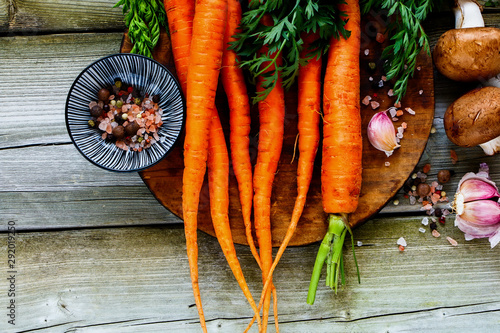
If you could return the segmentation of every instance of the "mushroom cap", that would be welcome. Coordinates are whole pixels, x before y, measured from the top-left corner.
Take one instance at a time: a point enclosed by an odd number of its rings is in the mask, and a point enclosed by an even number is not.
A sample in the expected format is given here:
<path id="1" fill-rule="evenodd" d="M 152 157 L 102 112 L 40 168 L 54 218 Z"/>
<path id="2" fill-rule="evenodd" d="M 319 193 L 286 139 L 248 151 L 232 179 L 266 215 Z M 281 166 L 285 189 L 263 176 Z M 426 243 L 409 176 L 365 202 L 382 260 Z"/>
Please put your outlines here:
<path id="1" fill-rule="evenodd" d="M 446 111 L 444 117 L 444 128 L 449 139 L 458 146 L 467 147 L 473 147 L 491 140 L 500 136 L 500 88 L 494 87 L 485 87 L 475 89 L 465 94 L 450 105 Z"/>
<path id="2" fill-rule="evenodd" d="M 475 28 L 451 29 L 441 35 L 437 42 L 433 52 L 433 57 L 434 63 L 439 72 L 451 79 L 457 81 L 468 82 L 487 79 L 500 73 L 500 29 L 491 27 L 478 27 Z"/>

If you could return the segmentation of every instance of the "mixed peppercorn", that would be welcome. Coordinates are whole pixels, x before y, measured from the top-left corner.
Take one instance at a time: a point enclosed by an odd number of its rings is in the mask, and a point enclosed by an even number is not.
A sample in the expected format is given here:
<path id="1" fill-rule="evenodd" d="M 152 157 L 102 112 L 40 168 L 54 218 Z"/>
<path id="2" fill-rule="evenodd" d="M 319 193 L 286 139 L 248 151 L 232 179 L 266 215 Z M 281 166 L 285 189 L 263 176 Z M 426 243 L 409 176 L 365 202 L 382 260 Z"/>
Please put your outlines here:
<path id="1" fill-rule="evenodd" d="M 89 127 L 100 129 L 102 138 L 107 141 L 114 142 L 118 148 L 125 150 L 141 151 L 149 147 L 159 140 L 158 130 L 162 123 L 162 116 L 163 112 L 159 105 L 159 95 L 150 96 L 139 89 L 127 84 L 123 83 L 120 79 L 116 79 L 113 86 L 100 89 L 97 95 L 97 101 L 93 101 L 89 103 L 89 110 L 91 118 L 88 122 Z"/>

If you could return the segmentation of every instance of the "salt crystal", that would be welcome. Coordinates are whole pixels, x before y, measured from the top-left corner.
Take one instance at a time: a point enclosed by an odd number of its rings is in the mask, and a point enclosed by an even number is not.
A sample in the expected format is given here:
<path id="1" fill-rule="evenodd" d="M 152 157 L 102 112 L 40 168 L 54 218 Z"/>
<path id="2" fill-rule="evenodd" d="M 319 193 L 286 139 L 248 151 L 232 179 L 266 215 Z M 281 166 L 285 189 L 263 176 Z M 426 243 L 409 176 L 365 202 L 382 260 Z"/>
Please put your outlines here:
<path id="1" fill-rule="evenodd" d="M 404 128 L 401 126 L 397 128 L 397 132 L 403 134 L 404 132 Z"/>
<path id="2" fill-rule="evenodd" d="M 410 196 L 409 201 L 410 199 L 410 204 L 412 205 L 416 204 L 416 198 L 414 196 Z"/>
<path id="3" fill-rule="evenodd" d="M 427 177 L 428 176 L 424 173 L 419 171 L 418 173 L 417 171 L 417 177 L 421 179 L 423 182 Z"/>
<path id="4" fill-rule="evenodd" d="M 429 222 L 429 221 L 428 217 L 425 217 L 423 218 L 421 223 L 425 226 L 427 226 Z"/>
<path id="5" fill-rule="evenodd" d="M 359 247 L 363 245 L 364 244 L 360 241 L 357 241 L 357 246 Z"/>
<path id="6" fill-rule="evenodd" d="M 400 108 L 401 106 L 401 102 L 399 101 L 393 105 L 395 106 L 393 107 Z"/>
<path id="7" fill-rule="evenodd" d="M 435 189 L 441 191 L 443 189 L 443 185 L 441 184 L 437 184 L 439 185 L 435 186 Z"/>
<path id="8" fill-rule="evenodd" d="M 432 231 L 432 236 L 436 237 L 436 238 L 440 237 L 440 233 L 435 229 L 433 230 Z"/>
<path id="9" fill-rule="evenodd" d="M 415 111 L 408 107 L 404 109 L 410 114 L 413 115 L 415 115 Z"/>
<path id="10" fill-rule="evenodd" d="M 375 101 L 371 101 L 370 104 L 372 108 L 373 109 L 377 109 L 380 105 L 381 104 Z"/>
<path id="11" fill-rule="evenodd" d="M 405 247 L 407 246 L 406 240 L 402 237 L 401 237 L 397 240 L 397 244 Z"/>
<path id="12" fill-rule="evenodd" d="M 387 93 L 388 96 L 391 97 L 394 95 L 393 90 L 394 89 L 389 89 L 389 91 Z"/>
<path id="13" fill-rule="evenodd" d="M 394 107 L 392 107 L 388 109 L 389 113 L 391 117 L 395 117 L 397 112 L 397 109 Z"/>
<path id="14" fill-rule="evenodd" d="M 419 230 L 419 232 L 424 233 L 425 233 L 426 230 L 424 228 L 420 227 Z"/>
<path id="15" fill-rule="evenodd" d="M 370 51 L 368 50 L 370 49 L 365 49 L 364 52 L 365 55 L 368 56 Z"/>
<path id="16" fill-rule="evenodd" d="M 378 87 L 380 88 L 384 86 L 384 81 L 382 80 L 381 79 L 378 83 Z"/>
<path id="17" fill-rule="evenodd" d="M 393 117 L 392 120 L 393 122 L 397 122 L 399 119 L 397 117 Z"/>
<path id="18" fill-rule="evenodd" d="M 387 167 L 390 166 L 390 162 L 387 161 L 383 164 Z"/>
<path id="19" fill-rule="evenodd" d="M 451 212 L 447 209 L 443 209 L 442 211 L 442 215 L 445 216 L 449 215 L 450 213 Z"/>
<path id="20" fill-rule="evenodd" d="M 407 128 L 407 123 L 406 122 L 402 122 L 401 125 L 402 128 L 405 129 Z"/>
<path id="21" fill-rule="evenodd" d="M 422 95 L 423 94 L 423 90 L 419 90 L 419 95 Z"/>
<path id="22" fill-rule="evenodd" d="M 362 104 L 367 105 L 369 105 L 372 98 L 370 97 L 372 96 L 367 95 L 367 97 L 366 95 L 362 101 Z"/>
<path id="23" fill-rule="evenodd" d="M 397 138 L 402 139 L 403 138 L 403 134 L 402 133 L 398 131 L 398 133 L 396 135 Z"/>
<path id="24" fill-rule="evenodd" d="M 369 81 L 373 81 L 374 80 L 373 77 L 370 76 L 368 79 Z"/>
<path id="25" fill-rule="evenodd" d="M 456 246 L 458 245 L 457 241 L 452 238 L 448 236 L 446 238 L 448 241 L 452 246 Z"/>
<path id="26" fill-rule="evenodd" d="M 386 80 L 386 76 L 381 76 L 381 80 L 385 82 Z"/>

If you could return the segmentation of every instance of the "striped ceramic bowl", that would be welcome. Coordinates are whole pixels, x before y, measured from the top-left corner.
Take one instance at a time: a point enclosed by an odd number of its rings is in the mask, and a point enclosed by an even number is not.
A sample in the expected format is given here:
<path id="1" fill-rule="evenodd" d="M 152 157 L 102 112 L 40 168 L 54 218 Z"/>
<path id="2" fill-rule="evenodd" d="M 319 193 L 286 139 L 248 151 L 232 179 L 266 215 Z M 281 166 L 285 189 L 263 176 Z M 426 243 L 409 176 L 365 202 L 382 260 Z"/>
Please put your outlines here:
<path id="1" fill-rule="evenodd" d="M 159 162 L 169 153 L 177 141 L 183 128 L 185 116 L 185 105 L 179 84 L 170 71 L 162 65 L 150 58 L 134 54 L 123 53 L 111 55 L 98 60 L 90 65 L 80 73 L 69 90 L 66 105 L 66 126 L 71 139 L 79 152 L 92 163 L 107 170 L 122 172 L 138 171 L 143 170 Z M 112 86 L 117 78 L 126 83 L 147 93 L 151 96 L 160 95 L 159 107 L 163 110 L 162 119 L 163 123 L 158 131 L 159 140 L 150 147 L 141 151 L 125 150 L 119 148 L 112 142 L 103 140 L 100 131 L 89 126 L 88 122 L 91 118 L 89 111 L 89 102 L 97 100 L 98 91 L 103 87 Z"/>

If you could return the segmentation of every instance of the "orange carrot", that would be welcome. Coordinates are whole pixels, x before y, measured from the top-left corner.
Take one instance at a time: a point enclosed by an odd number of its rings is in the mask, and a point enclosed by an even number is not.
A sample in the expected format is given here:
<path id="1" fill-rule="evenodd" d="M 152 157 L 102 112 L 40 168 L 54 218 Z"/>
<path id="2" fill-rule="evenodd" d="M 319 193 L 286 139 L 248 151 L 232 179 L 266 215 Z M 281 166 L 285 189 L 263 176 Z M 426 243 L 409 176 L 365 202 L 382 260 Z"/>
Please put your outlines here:
<path id="1" fill-rule="evenodd" d="M 350 213 L 356 211 L 361 185 L 361 157 L 362 151 L 360 105 L 360 76 L 359 63 L 360 41 L 360 14 L 358 1 L 351 0 L 344 4 L 339 5 L 339 10 L 345 11 L 349 18 L 345 28 L 352 32 L 349 38 L 332 39 L 328 57 L 324 82 L 324 95 L 323 108 L 324 116 L 322 158 L 322 193 L 324 212 L 329 213 Z"/>
<path id="2" fill-rule="evenodd" d="M 263 298 L 267 289 L 273 273 L 280 259 L 294 234 L 295 230 L 303 211 L 313 172 L 314 162 L 319 144 L 320 138 L 319 126 L 321 102 L 321 57 L 314 57 L 308 61 L 306 65 L 300 67 L 298 78 L 298 124 L 299 140 L 298 144 L 299 152 L 299 157 L 297 171 L 297 195 L 290 223 L 285 236 L 281 244 L 268 274 L 267 281 L 263 288 L 259 308 L 262 304 Z M 308 34 L 303 37 L 304 42 L 303 49 L 300 56 L 305 59 L 310 51 L 309 46 L 314 40 L 318 38 L 318 34 Z"/>
<path id="3" fill-rule="evenodd" d="M 225 38 L 225 42 L 226 48 L 223 54 L 221 74 L 221 80 L 228 99 L 230 115 L 230 139 L 231 155 L 234 173 L 237 180 L 244 224 L 247 242 L 255 259 L 260 267 L 260 259 L 254 241 L 252 234 L 251 218 L 253 194 L 252 173 L 252 168 L 249 150 L 249 136 L 251 127 L 250 106 L 248 94 L 242 69 L 238 65 L 237 54 L 232 50 L 228 49 L 229 43 L 235 40 L 234 36 L 238 31 L 238 27 L 240 23 L 242 14 L 241 6 L 238 0 L 228 0 L 228 17 Z"/>
<path id="4" fill-rule="evenodd" d="M 254 242 L 251 225 L 251 217 L 253 196 L 252 171 L 251 161 L 249 151 L 249 137 L 251 121 L 249 100 L 242 69 L 238 65 L 236 53 L 232 50 L 226 48 L 222 58 L 223 66 L 221 70 L 221 77 L 223 85 L 227 95 L 230 113 L 230 135 L 231 155 L 233 164 L 233 168 L 238 184 L 246 237 L 251 251 L 260 268 L 261 266 L 261 261 Z M 238 31 L 238 27 L 241 20 L 241 6 L 238 0 L 228 0 L 228 19 L 225 38 L 226 45 L 235 40 L 234 36 Z M 274 308 L 277 309 L 276 289 L 271 282 L 272 292 L 274 296 Z M 275 311 L 275 321 L 277 321 L 277 311 Z"/>
<path id="5" fill-rule="evenodd" d="M 323 125 L 322 169 L 321 177 L 322 185 L 322 198 L 324 211 L 329 214 L 329 226 L 328 231 L 320 246 L 311 280 L 307 303 L 313 304 L 321 270 L 326 259 L 328 263 L 327 276 L 327 285 L 337 288 L 339 275 L 342 270 L 342 260 L 341 253 L 346 231 L 350 231 L 346 215 L 356 210 L 361 187 L 362 157 L 362 147 L 360 105 L 360 74 L 359 63 L 360 41 L 360 8 L 357 0 L 347 0 L 345 4 L 339 4 L 339 10 L 347 13 L 348 19 L 345 28 L 351 32 L 350 38 L 331 39 L 324 82 L 323 103 L 324 120 Z"/>
<path id="6" fill-rule="evenodd" d="M 217 111 L 214 106 L 212 113 L 209 138 L 208 162 L 211 214 L 216 235 L 224 254 L 235 277 L 256 315 L 259 328 L 261 327 L 259 312 L 253 299 L 244 277 L 236 254 L 229 224 L 228 209 L 229 204 L 228 191 L 229 159 L 224 135 Z M 172 47 L 177 56 L 175 60 L 176 70 L 185 94 L 187 86 L 187 73 L 189 58 L 188 54 L 190 49 L 192 30 L 192 24 L 194 12 L 194 0 L 180 3 L 170 0 L 165 2 L 167 17 L 172 24 L 170 28 L 172 35 Z"/>
<path id="7" fill-rule="evenodd" d="M 210 198 L 211 213 L 214 229 L 221 248 L 236 279 L 239 285 L 255 313 L 260 331 L 261 323 L 258 309 L 253 299 L 244 277 L 236 252 L 232 238 L 228 214 L 229 206 L 229 157 L 222 127 L 216 109 L 214 108 L 209 136 L 208 161 L 208 174 Z"/>
<path id="8" fill-rule="evenodd" d="M 277 170 L 282 148 L 284 128 L 284 116 L 285 112 L 284 97 L 284 93 L 281 82 L 281 78 L 278 77 L 278 81 L 275 86 L 264 100 L 258 103 L 259 117 L 259 138 L 257 159 L 254 172 L 254 220 L 259 247 L 263 280 L 264 285 L 273 262 L 272 251 L 271 218 L 270 220 L 272 186 L 274 180 L 274 176 Z M 265 295 L 263 306 L 262 323 L 263 332 L 266 332 L 270 305 L 271 293 L 269 290 Z M 257 83 L 257 92 L 263 91 L 264 77 L 260 76 Z M 265 16 L 266 24 L 272 24 L 272 20 L 269 16 Z M 264 46 L 259 52 L 267 53 L 268 49 Z M 271 65 L 265 72 L 274 70 L 274 65 Z M 281 63 L 279 55 L 277 61 L 278 67 Z M 265 62 L 264 67 L 270 65 Z M 275 310 L 275 319 L 277 314 Z M 269 283 L 273 283 L 271 279 Z"/>
<path id="9" fill-rule="evenodd" d="M 197 222 L 200 190 L 203 184 L 207 163 L 209 130 L 213 110 L 215 103 L 215 97 L 222 58 L 225 23 L 227 12 L 227 0 L 197 0 L 195 4 L 195 13 L 193 22 L 186 90 L 186 132 L 184 146 L 183 201 L 183 213 L 187 252 L 194 296 L 203 332 L 207 331 L 201 300 L 198 279 L 198 271 Z"/>
<path id="10" fill-rule="evenodd" d="M 172 50 L 177 76 L 184 94 L 186 94 L 187 77 L 189 62 L 189 55 L 190 51 L 195 7 L 195 0 L 164 0 L 165 9 L 167 16 L 170 35 L 172 46 Z"/>

